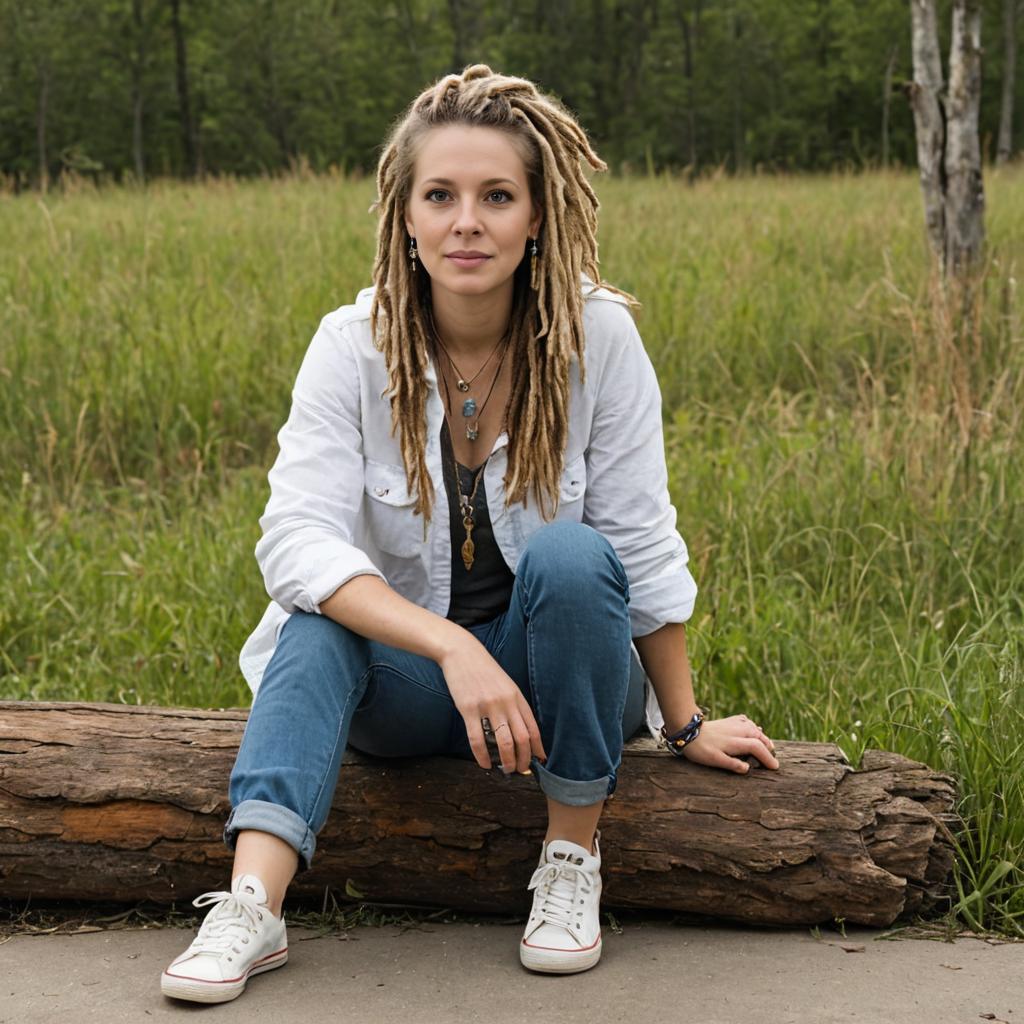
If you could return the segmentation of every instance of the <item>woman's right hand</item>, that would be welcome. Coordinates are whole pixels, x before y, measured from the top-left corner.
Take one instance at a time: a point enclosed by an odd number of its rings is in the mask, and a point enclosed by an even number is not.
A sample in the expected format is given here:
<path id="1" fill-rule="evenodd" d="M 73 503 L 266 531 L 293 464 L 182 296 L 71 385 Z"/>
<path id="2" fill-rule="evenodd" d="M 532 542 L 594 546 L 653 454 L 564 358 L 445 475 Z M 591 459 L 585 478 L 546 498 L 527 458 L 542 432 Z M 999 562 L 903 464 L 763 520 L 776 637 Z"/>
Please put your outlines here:
<path id="1" fill-rule="evenodd" d="M 489 719 L 501 756 L 501 766 L 506 773 L 528 771 L 532 754 L 542 761 L 546 760 L 539 728 L 530 705 L 513 679 L 504 671 L 482 643 L 466 630 L 465 635 L 450 647 L 438 662 L 441 668 L 453 700 L 464 719 L 471 748 L 478 764 L 485 769 L 493 768 L 485 739 L 481 719 Z M 500 727 L 507 721 L 508 728 Z"/>

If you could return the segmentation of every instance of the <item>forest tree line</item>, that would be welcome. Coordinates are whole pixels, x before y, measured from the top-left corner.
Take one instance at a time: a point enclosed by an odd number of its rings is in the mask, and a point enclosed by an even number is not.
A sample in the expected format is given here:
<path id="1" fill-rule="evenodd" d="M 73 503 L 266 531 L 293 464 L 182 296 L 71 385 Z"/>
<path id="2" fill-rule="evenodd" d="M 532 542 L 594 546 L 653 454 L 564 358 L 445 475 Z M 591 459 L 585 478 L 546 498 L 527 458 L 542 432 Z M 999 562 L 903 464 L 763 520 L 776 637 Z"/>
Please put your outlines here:
<path id="1" fill-rule="evenodd" d="M 109 178 L 265 173 L 296 166 L 371 171 L 388 126 L 420 89 L 437 77 L 478 61 L 533 80 L 569 104 L 613 170 L 796 170 L 915 163 L 914 126 L 905 90 L 912 77 L 909 0 L 362 0 L 0 0 L 0 172 L 16 187 L 45 185 L 67 170 Z M 1020 149 L 1024 91 L 1013 70 L 1024 0 L 983 0 L 981 137 L 985 156 L 1006 158 Z M 948 2 L 938 5 L 948 46 Z"/>

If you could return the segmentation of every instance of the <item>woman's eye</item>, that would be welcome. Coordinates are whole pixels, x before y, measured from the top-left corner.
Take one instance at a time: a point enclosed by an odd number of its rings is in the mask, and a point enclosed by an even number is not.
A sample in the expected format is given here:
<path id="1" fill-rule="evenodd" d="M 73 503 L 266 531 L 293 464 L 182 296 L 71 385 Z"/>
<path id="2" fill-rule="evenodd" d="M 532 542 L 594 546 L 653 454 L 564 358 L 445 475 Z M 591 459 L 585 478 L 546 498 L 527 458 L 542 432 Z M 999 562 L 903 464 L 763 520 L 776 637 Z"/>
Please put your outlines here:
<path id="1" fill-rule="evenodd" d="M 488 194 L 490 199 L 496 196 L 502 197 L 506 200 L 511 201 L 511 195 L 507 191 L 501 190 L 496 190 Z M 503 201 L 499 200 L 498 205 L 504 205 Z"/>
<path id="2" fill-rule="evenodd" d="M 446 190 L 442 189 L 436 189 L 429 191 L 426 197 L 429 201 L 433 201 L 433 197 L 436 195 L 447 196 L 448 194 Z"/>

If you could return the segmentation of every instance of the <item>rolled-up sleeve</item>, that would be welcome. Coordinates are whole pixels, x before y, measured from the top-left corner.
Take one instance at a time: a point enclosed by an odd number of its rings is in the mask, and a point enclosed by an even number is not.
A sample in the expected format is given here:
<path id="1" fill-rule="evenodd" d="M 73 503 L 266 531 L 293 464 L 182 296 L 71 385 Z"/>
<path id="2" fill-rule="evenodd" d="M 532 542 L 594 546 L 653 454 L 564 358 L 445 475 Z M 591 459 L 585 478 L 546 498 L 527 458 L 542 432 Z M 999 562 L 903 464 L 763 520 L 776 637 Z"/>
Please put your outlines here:
<path id="1" fill-rule="evenodd" d="M 631 630 L 634 637 L 649 634 L 669 622 L 684 622 L 691 616 L 698 588 L 689 570 L 687 546 L 676 528 L 677 514 L 669 496 L 661 407 L 661 396 L 656 374 L 630 313 L 624 306 L 608 302 L 600 315 L 613 334 L 607 341 L 610 350 L 594 381 L 588 372 L 587 387 L 593 390 L 594 413 L 586 459 L 586 487 L 583 520 L 608 538 L 625 568 L 629 585 Z"/>
<path id="2" fill-rule="evenodd" d="M 269 596 L 287 612 L 302 611 L 321 614 L 319 604 L 355 575 L 370 574 L 385 578 L 366 553 L 352 542 L 364 492 L 359 370 L 345 329 L 324 318 L 310 343 L 296 377 L 289 416 L 278 434 L 279 454 L 268 475 L 271 494 L 259 524 L 263 533 L 254 550 Z"/>

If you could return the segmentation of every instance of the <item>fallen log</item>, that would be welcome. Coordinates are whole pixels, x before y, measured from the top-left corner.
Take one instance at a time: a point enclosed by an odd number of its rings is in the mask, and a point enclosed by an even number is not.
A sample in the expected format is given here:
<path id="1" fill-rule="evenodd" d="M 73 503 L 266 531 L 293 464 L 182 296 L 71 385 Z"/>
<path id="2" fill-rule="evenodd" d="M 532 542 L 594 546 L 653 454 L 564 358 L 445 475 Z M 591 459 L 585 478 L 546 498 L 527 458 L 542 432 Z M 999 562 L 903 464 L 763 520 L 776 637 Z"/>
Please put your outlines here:
<path id="1" fill-rule="evenodd" d="M 777 772 L 754 766 L 745 777 L 676 759 L 645 736 L 626 743 L 616 792 L 601 817 L 605 908 L 654 908 L 697 913 L 756 924 L 807 925 L 841 918 L 853 923 L 885 927 L 901 916 L 924 911 L 946 895 L 952 863 L 955 791 L 951 778 L 897 754 L 869 750 L 855 771 L 832 743 L 776 742 Z M 98 704 L 0 701 L 0 898 L 186 902 L 202 892 L 226 887 L 232 856 L 221 837 L 228 811 L 227 782 L 248 713 Z M 546 802 L 534 778 L 483 771 L 473 762 L 448 757 L 379 759 L 348 749 L 330 815 L 320 835 L 312 869 L 295 877 L 290 895 L 323 897 L 325 886 L 343 892 L 347 880 L 369 901 L 445 907 L 470 911 L 526 912 L 529 881 L 546 827 Z"/>

